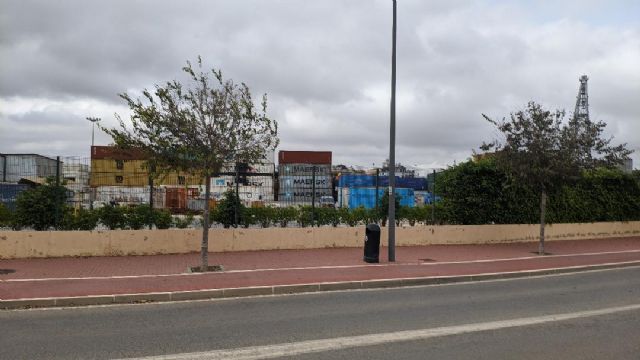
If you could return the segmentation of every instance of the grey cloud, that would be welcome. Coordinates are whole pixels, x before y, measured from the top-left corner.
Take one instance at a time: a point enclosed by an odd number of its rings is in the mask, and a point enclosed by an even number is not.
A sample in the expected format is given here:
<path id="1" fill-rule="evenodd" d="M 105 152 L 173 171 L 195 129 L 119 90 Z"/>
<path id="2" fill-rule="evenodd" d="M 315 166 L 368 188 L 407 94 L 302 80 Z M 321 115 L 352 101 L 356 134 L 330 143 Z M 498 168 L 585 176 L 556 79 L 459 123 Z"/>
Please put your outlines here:
<path id="1" fill-rule="evenodd" d="M 246 82 L 257 96 L 269 93 L 269 115 L 280 122 L 282 148 L 333 150 L 336 161 L 364 164 L 383 161 L 388 155 L 391 1 L 298 1 L 290 0 L 217 2 L 121 1 L 103 2 L 69 1 L 62 2 L 40 1 L 0 2 L 0 98 L 53 99 L 68 101 L 87 98 L 107 105 L 123 105 L 116 93 L 152 87 L 156 83 L 178 78 L 184 62 L 202 54 L 206 66 L 220 68 L 226 77 Z M 500 118 L 523 107 L 530 99 L 572 113 L 578 86 L 577 77 L 586 72 L 590 77 L 591 113 L 609 123 L 610 134 L 636 148 L 640 142 L 639 108 L 636 104 L 640 94 L 640 28 L 637 22 L 617 21 L 626 11 L 626 3 L 591 4 L 574 13 L 575 1 L 564 1 L 553 11 L 547 6 L 513 2 L 399 1 L 398 54 L 398 160 L 409 163 L 449 163 L 465 159 L 483 141 L 496 136 L 480 113 Z M 11 139 L 2 137 L 2 146 L 33 146 L 46 152 L 47 146 L 37 127 L 46 128 L 55 137 L 68 140 L 65 152 L 82 151 L 81 138 L 65 127 L 76 114 L 30 112 L 20 119 L 0 113 L 0 128 L 18 127 L 21 135 Z M 291 113 L 310 117 L 307 125 L 286 117 Z M 613 17 L 611 23 L 593 20 L 600 11 Z M 58 151 L 66 145 L 56 144 L 47 151 Z M 371 98 L 371 91 L 385 92 Z"/>

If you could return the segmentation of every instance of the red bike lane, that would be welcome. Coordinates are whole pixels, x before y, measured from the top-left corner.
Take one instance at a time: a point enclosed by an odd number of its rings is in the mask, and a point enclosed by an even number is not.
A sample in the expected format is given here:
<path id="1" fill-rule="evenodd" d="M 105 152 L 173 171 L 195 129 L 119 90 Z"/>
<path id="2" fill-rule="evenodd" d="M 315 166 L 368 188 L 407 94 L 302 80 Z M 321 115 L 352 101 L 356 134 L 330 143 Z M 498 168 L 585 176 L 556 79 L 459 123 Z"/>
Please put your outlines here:
<path id="1" fill-rule="evenodd" d="M 519 252 L 523 256 L 488 259 L 481 258 L 434 262 L 432 258 L 425 261 L 410 261 L 394 263 L 368 264 L 353 262 L 323 265 L 327 262 L 320 262 L 314 266 L 298 267 L 279 267 L 256 269 L 238 269 L 203 274 L 193 273 L 118 275 L 69 278 L 18 278 L 0 279 L 0 300 L 20 299 L 149 293 L 270 286 L 346 282 L 391 279 L 464 276 L 486 274 L 522 272 L 610 264 L 627 264 L 637 262 L 640 266 L 640 249 L 628 249 L 595 253 L 566 254 L 547 256 L 537 256 L 532 254 Z"/>

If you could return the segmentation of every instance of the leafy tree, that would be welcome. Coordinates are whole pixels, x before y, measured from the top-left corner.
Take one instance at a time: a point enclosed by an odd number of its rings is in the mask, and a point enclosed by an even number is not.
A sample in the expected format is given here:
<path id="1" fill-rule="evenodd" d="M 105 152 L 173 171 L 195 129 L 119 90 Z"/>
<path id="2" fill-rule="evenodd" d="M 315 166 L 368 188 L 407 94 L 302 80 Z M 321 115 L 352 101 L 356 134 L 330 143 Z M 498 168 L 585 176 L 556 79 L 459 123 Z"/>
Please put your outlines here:
<path id="1" fill-rule="evenodd" d="M 554 187 L 560 186 L 570 180 L 578 177 L 582 169 L 593 169 L 600 166 L 609 167 L 619 164 L 632 152 L 625 145 L 611 146 L 612 138 L 606 139 L 601 136 L 606 124 L 601 121 L 595 123 L 576 116 L 567 123 L 563 125 L 564 111 L 557 110 L 553 112 L 542 108 L 542 106 L 533 102 L 529 102 L 526 109 L 511 114 L 509 120 L 496 121 L 483 114 L 484 118 L 495 126 L 504 135 L 504 141 L 495 140 L 484 144 L 479 148 L 484 151 L 493 150 L 498 166 L 528 185 L 540 195 L 540 231 L 539 254 L 544 254 L 544 238 L 545 216 L 548 192 Z"/>
<path id="2" fill-rule="evenodd" d="M 190 62 L 182 69 L 190 81 L 185 85 L 175 80 L 155 86 L 155 91 L 143 90 L 143 100 L 136 99 L 125 93 L 120 95 L 132 112 L 130 129 L 119 116 L 120 127 L 112 129 L 101 128 L 110 135 L 118 146 L 125 148 L 136 148 L 141 150 L 151 159 L 157 168 L 170 169 L 201 176 L 205 179 L 205 204 L 201 253 L 201 271 L 208 270 L 208 252 L 210 181 L 211 176 L 220 171 L 225 163 L 240 162 L 252 163 L 260 161 L 267 150 L 277 147 L 277 122 L 266 116 L 267 98 L 263 96 L 260 109 L 256 109 L 248 86 L 243 83 L 239 85 L 230 80 L 224 80 L 220 70 L 203 71 L 202 59 L 198 56 L 197 69 Z"/>
<path id="3" fill-rule="evenodd" d="M 30 227 L 38 231 L 47 230 L 51 228 L 57 228 L 61 226 L 64 215 L 67 208 L 66 203 L 66 196 L 67 192 L 65 186 L 54 185 L 49 179 L 46 184 L 24 191 L 18 195 L 16 202 L 16 210 L 14 216 L 14 221 L 17 227 Z"/>

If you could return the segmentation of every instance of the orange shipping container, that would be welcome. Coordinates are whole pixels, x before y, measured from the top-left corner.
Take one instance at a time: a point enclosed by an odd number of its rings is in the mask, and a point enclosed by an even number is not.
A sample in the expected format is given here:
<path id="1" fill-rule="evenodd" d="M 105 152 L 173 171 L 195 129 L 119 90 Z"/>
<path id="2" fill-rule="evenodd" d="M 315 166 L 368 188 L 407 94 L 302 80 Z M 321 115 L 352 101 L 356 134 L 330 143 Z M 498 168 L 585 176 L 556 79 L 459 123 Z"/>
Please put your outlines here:
<path id="1" fill-rule="evenodd" d="M 279 164 L 331 164 L 332 160 L 332 152 L 328 151 L 289 151 L 283 150 L 279 152 L 278 158 Z"/>
<path id="2" fill-rule="evenodd" d="M 185 188 L 166 188 L 166 207 L 173 210 L 182 209 L 186 209 L 186 197 L 187 193 Z"/>

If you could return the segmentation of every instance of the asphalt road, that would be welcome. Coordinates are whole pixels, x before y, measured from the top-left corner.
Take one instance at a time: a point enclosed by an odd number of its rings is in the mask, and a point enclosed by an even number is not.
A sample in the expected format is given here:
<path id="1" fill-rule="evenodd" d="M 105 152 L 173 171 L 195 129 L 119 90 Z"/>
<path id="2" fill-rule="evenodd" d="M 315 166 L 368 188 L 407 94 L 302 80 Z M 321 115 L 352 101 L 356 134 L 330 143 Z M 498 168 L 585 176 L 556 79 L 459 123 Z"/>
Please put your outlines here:
<path id="1" fill-rule="evenodd" d="M 92 359 L 129 358 L 201 352 L 180 358 L 259 358 L 296 353 L 291 359 L 461 359 L 640 359 L 640 267 L 622 269 L 523 279 L 383 290 L 337 292 L 273 297 L 264 297 L 193 302 L 42 310 L 0 311 L 0 359 Z"/>

